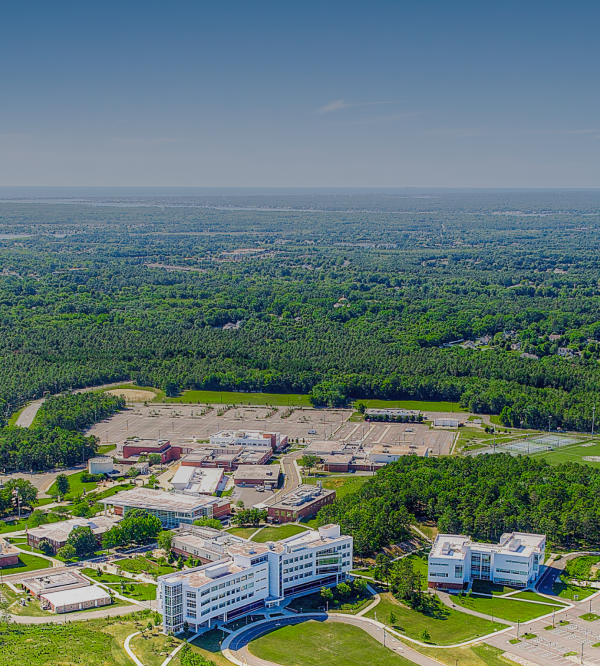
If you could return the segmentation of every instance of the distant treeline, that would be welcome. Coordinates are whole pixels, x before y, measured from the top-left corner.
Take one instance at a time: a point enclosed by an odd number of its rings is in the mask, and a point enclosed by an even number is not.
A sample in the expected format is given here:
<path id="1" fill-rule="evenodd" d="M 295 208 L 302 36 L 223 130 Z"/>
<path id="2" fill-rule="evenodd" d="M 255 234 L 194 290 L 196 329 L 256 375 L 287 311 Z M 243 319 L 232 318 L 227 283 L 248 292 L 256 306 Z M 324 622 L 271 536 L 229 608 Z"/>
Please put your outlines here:
<path id="1" fill-rule="evenodd" d="M 82 431 L 88 428 L 97 421 L 112 415 L 125 406 L 123 398 L 104 393 L 83 393 L 54 396 L 47 399 L 40 408 L 31 428 L 7 427 L 0 429 L 0 465 L 6 470 L 30 470 L 37 471 L 62 466 L 71 466 L 82 463 L 98 453 L 98 441 L 96 437 L 83 435 Z"/>

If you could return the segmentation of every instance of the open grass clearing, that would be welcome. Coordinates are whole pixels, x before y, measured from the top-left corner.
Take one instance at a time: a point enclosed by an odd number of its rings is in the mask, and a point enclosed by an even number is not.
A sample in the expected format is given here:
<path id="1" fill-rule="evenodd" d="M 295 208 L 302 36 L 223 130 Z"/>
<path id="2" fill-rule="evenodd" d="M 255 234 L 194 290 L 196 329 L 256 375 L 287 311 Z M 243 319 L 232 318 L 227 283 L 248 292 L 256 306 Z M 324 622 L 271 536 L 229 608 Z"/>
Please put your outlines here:
<path id="1" fill-rule="evenodd" d="M 467 411 L 460 406 L 459 402 L 433 401 L 403 400 L 394 401 L 370 399 L 359 399 L 355 401 L 355 405 L 359 403 L 365 404 L 366 408 L 383 409 L 398 409 L 417 410 L 423 412 L 463 413 Z"/>
<path id="2" fill-rule="evenodd" d="M 377 606 L 366 613 L 366 617 L 374 618 L 389 624 L 390 613 L 393 612 L 397 619 L 395 628 L 409 637 L 420 640 L 423 631 L 427 630 L 431 638 L 431 643 L 440 645 L 457 643 L 477 638 L 504 629 L 507 625 L 469 615 L 446 607 L 440 607 L 440 612 L 432 616 L 415 611 L 401 604 L 389 593 L 382 593 L 380 602 Z"/>
<path id="3" fill-rule="evenodd" d="M 130 634 L 138 630 L 138 626 L 143 617 L 145 624 L 152 615 L 147 612 L 138 612 L 124 618 L 115 618 L 53 624 L 33 625 L 10 625 L 3 630 L 3 639 L 0 645 L 0 666 L 14 666 L 18 664 L 26 664 L 30 666 L 70 666 L 76 664 L 85 664 L 85 666 L 131 666 L 131 660 L 123 649 L 124 640 Z"/>
<path id="4" fill-rule="evenodd" d="M 168 403 L 206 404 L 249 405 L 296 406 L 312 407 L 308 395 L 298 394 L 281 394 L 261 393 L 193 390 L 188 390 L 183 392 L 181 396 L 170 398 L 164 398 L 163 402 Z"/>
<path id="5" fill-rule="evenodd" d="M 232 666 L 232 662 L 225 658 L 221 650 L 221 644 L 226 634 L 218 629 L 214 629 L 207 632 L 197 639 L 190 643 L 193 651 L 198 653 L 206 659 L 213 662 L 218 666 Z M 171 662 L 171 666 L 177 666 L 177 663 Z"/>
<path id="6" fill-rule="evenodd" d="M 174 567 L 166 565 L 159 565 L 140 555 L 135 557 L 116 561 L 114 564 L 121 569 L 130 573 L 147 573 L 151 575 L 162 575 L 170 573 L 177 570 Z"/>
<path id="7" fill-rule="evenodd" d="M 85 489 L 86 493 L 96 488 L 98 484 L 95 482 L 83 483 L 81 479 L 83 474 L 87 473 L 87 470 L 83 470 L 75 473 L 67 474 L 67 477 L 69 481 L 69 489 L 68 494 L 72 495 L 82 493 Z M 47 492 L 49 495 L 58 494 L 58 489 L 55 481 L 50 487 Z"/>
<path id="8" fill-rule="evenodd" d="M 564 599 L 568 601 L 580 601 L 594 594 L 597 590 L 591 587 L 584 587 L 565 583 L 561 581 L 555 583 L 553 587 L 553 591 L 560 599 Z"/>
<path id="9" fill-rule="evenodd" d="M 509 598 L 519 598 L 537 602 L 542 603 L 547 603 L 559 605 L 566 606 L 566 604 L 557 599 L 556 600 L 545 597 L 534 592 L 529 590 L 527 590 L 514 595 Z"/>
<path id="10" fill-rule="evenodd" d="M 151 632 L 147 631 L 142 634 L 135 636 L 130 642 L 130 647 L 134 653 L 145 666 L 160 666 L 165 660 L 169 653 L 173 651 L 182 641 L 175 637 L 166 636 L 155 629 Z"/>
<path id="11" fill-rule="evenodd" d="M 341 499 L 346 496 L 356 492 L 372 477 L 368 476 L 338 476 L 318 477 L 303 477 L 302 482 L 306 484 L 316 485 L 319 480 L 325 489 L 336 490 L 336 499 Z"/>
<path id="12" fill-rule="evenodd" d="M 351 666 L 359 664 L 368 664 L 374 666 L 390 666 L 394 664 L 408 666 L 413 663 L 384 647 L 371 636 L 358 627 L 330 622 L 309 621 L 300 625 L 283 627 L 258 638 L 249 644 L 249 651 L 257 657 L 286 666 Z"/>
<path id="13" fill-rule="evenodd" d="M 265 543 L 269 541 L 278 541 L 307 531 L 307 528 L 301 525 L 295 524 L 284 524 L 280 527 L 266 527 L 260 530 L 251 540 L 258 543 Z"/>
<path id="14" fill-rule="evenodd" d="M 81 571 L 86 575 L 104 585 L 114 592 L 121 594 L 126 597 L 138 601 L 148 601 L 156 599 L 157 586 L 151 583 L 137 582 L 130 579 L 112 574 L 103 573 L 90 568 L 85 568 Z"/>
<path id="15" fill-rule="evenodd" d="M 483 643 L 469 647 L 441 649 L 437 648 L 427 648 L 405 641 L 406 645 L 424 655 L 432 658 L 448 666 L 456 666 L 457 662 L 461 666 L 514 666 L 514 662 L 511 661 L 502 656 L 503 650 Z"/>
<path id="16" fill-rule="evenodd" d="M 228 529 L 227 532 L 235 536 L 238 536 L 244 539 L 248 539 L 260 528 L 256 527 L 233 527 L 235 528 Z"/>
<path id="17" fill-rule="evenodd" d="M 476 611 L 491 616 L 513 622 L 527 622 L 546 614 L 550 613 L 554 610 L 561 610 L 565 607 L 561 604 L 552 606 L 526 602 L 517 600 L 510 597 L 503 598 L 495 597 L 483 597 L 475 595 L 465 596 L 453 595 L 452 600 L 457 606 Z"/>

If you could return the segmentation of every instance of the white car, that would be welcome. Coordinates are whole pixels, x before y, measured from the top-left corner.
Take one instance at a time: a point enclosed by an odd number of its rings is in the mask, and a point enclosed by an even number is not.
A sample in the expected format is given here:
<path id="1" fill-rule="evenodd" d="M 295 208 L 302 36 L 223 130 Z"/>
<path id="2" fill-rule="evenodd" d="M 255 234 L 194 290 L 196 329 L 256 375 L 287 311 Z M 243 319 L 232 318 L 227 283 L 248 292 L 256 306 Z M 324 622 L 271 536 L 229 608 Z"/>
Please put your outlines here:
<path id="1" fill-rule="evenodd" d="M 312 435 L 317 434 L 317 431 L 313 429 L 314 430 L 309 430 L 308 433 Z"/>

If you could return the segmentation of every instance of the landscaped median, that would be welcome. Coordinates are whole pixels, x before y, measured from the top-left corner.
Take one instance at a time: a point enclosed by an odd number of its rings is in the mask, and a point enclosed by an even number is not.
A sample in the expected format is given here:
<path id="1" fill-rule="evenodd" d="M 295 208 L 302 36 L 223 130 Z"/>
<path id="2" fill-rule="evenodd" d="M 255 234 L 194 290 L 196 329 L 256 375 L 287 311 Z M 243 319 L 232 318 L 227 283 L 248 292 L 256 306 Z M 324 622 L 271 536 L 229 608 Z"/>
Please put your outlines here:
<path id="1" fill-rule="evenodd" d="M 428 615 L 414 610 L 396 601 L 390 593 L 381 593 L 381 600 L 379 604 L 365 614 L 365 617 L 372 618 L 392 627 L 409 638 L 434 645 L 452 645 L 459 644 L 507 629 L 507 625 L 463 613 L 445 606 L 439 606 L 433 615 Z M 393 623 L 389 623 L 392 617 Z"/>
<path id="2" fill-rule="evenodd" d="M 136 581 L 128 578 L 100 571 L 90 568 L 83 568 L 81 573 L 108 588 L 112 591 L 130 599 L 138 601 L 150 601 L 156 599 L 156 585 L 149 583 Z"/>
<path id="3" fill-rule="evenodd" d="M 514 622 L 527 622 L 555 611 L 560 611 L 567 607 L 563 604 L 552 604 L 548 599 L 541 603 L 537 600 L 521 600 L 517 597 L 485 597 L 487 596 L 471 595 L 452 595 L 451 600 L 456 606 L 475 611 L 492 617 Z"/>

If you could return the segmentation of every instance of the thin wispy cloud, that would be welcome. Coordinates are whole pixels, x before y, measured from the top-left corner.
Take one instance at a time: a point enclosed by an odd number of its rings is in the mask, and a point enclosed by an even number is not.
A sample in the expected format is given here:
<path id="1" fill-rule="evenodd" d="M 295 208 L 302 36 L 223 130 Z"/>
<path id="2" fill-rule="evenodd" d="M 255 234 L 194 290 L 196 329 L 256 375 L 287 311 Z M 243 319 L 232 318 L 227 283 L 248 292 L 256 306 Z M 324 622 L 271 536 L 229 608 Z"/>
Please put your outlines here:
<path id="1" fill-rule="evenodd" d="M 325 114 L 353 107 L 372 106 L 402 103 L 398 100 L 394 101 L 382 101 L 372 102 L 354 103 L 346 102 L 343 100 L 335 100 L 317 110 L 317 114 Z"/>
<path id="2" fill-rule="evenodd" d="M 485 128 L 477 127 L 472 128 L 442 128 L 432 129 L 425 132 L 425 135 L 432 136 L 439 136 L 451 138 L 476 137 L 479 136 L 487 136 L 493 133 Z"/>
<path id="3" fill-rule="evenodd" d="M 177 143 L 183 141 L 183 138 L 167 137 L 144 138 L 122 137 L 118 137 L 113 139 L 114 142 L 122 146 L 152 146 L 167 145 Z"/>
<path id="4" fill-rule="evenodd" d="M 424 112 L 416 112 L 383 116 L 356 121 L 344 123 L 345 125 L 349 125 L 353 126 L 358 125 L 366 125 L 383 123 L 410 117 L 422 115 L 428 112 L 422 111 Z"/>

